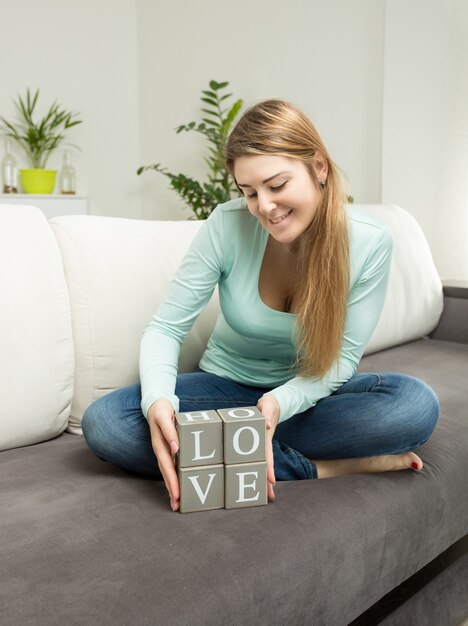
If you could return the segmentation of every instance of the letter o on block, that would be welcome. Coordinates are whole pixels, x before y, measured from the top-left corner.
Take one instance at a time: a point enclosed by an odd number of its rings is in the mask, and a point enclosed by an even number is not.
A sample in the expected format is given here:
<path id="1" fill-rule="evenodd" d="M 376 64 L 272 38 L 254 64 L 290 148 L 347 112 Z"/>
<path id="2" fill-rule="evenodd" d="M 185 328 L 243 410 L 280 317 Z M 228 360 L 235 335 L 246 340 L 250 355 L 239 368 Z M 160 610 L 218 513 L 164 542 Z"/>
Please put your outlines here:
<path id="1" fill-rule="evenodd" d="M 224 423 L 224 464 L 249 463 L 265 460 L 265 420 L 263 416 L 256 407 L 241 407 L 243 408 L 223 409 L 218 409 L 218 413 Z"/>
<path id="2" fill-rule="evenodd" d="M 260 442 L 260 436 L 257 429 L 256 429 L 251 426 L 242 426 L 235 431 L 233 437 L 233 447 L 235 452 L 240 455 L 245 456 L 250 456 L 258 450 Z M 243 450 L 240 445 L 241 435 L 243 435 L 247 432 L 252 435 L 252 443 L 251 447 L 246 450 L 244 446 Z"/>

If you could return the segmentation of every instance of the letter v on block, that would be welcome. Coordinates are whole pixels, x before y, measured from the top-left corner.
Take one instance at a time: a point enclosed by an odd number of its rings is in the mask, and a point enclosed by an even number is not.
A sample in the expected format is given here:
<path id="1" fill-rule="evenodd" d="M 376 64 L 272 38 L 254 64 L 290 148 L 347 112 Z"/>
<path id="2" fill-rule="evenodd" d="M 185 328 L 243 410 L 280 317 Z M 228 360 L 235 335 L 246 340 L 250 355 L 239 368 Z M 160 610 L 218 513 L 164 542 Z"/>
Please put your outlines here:
<path id="1" fill-rule="evenodd" d="M 209 479 L 205 492 L 203 492 L 199 482 L 200 475 L 193 476 L 189 476 L 188 479 L 192 484 L 197 495 L 202 505 L 204 505 L 209 491 L 214 479 L 216 475 L 215 473 L 211 473 L 207 475 Z"/>
<path id="2" fill-rule="evenodd" d="M 224 464 L 218 464 L 189 468 L 185 468 L 179 467 L 178 473 L 180 489 L 180 512 L 184 513 L 222 508 L 224 507 Z"/>

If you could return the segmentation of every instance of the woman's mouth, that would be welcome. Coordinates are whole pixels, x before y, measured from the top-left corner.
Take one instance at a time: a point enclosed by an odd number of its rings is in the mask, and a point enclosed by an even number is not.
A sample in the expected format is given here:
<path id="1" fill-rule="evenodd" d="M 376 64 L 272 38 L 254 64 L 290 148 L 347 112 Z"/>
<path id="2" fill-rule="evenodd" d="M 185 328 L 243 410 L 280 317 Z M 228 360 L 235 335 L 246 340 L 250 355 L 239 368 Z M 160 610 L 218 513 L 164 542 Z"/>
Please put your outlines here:
<path id="1" fill-rule="evenodd" d="M 273 219 L 269 219 L 270 224 L 275 225 L 281 224 L 292 212 L 292 210 L 289 210 L 289 211 Z"/>

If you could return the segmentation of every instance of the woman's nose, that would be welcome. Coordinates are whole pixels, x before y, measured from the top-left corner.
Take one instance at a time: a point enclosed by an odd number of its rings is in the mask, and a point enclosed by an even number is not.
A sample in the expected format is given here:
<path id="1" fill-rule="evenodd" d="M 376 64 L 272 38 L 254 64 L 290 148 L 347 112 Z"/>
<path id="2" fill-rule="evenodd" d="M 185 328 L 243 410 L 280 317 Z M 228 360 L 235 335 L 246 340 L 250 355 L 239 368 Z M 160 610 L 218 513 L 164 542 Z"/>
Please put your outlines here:
<path id="1" fill-rule="evenodd" d="M 265 214 L 269 213 L 272 209 L 276 208 L 276 204 L 270 194 L 266 193 L 258 193 L 258 203 L 259 211 Z"/>

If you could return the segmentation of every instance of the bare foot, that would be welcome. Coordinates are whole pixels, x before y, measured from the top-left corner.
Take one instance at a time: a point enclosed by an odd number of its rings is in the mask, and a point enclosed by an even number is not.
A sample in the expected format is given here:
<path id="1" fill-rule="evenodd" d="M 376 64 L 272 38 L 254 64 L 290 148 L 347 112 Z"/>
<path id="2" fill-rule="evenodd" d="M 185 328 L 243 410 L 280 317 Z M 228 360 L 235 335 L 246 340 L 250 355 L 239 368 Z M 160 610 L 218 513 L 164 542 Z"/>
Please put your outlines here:
<path id="1" fill-rule="evenodd" d="M 408 469 L 412 468 L 416 471 L 420 471 L 423 466 L 422 460 L 414 452 L 407 452 L 397 455 L 385 455 L 360 458 L 342 459 L 326 461 L 313 461 L 317 468 L 318 478 L 325 478 L 358 473 L 375 473 Z"/>

